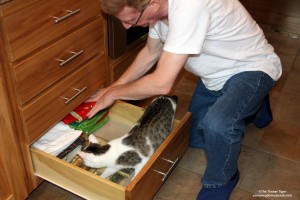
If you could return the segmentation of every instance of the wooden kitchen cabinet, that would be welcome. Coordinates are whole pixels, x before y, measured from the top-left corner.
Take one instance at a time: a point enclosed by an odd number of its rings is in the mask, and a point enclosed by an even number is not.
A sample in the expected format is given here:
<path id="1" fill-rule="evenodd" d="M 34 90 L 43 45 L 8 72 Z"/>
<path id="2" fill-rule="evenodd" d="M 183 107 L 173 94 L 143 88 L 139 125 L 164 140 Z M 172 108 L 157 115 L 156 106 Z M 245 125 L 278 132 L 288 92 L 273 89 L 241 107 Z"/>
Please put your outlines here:
<path id="1" fill-rule="evenodd" d="M 0 128 L 0 170 L 1 168 L 0 177 L 0 199 L 3 200 L 24 199 L 27 195 L 26 182 L 26 173 L 23 164 L 20 149 L 15 147 L 18 147 L 17 140 L 13 128 L 12 116 L 9 110 L 10 106 L 3 85 L 3 79 L 1 78 L 2 74 L 0 73 Z"/>
<path id="2" fill-rule="evenodd" d="M 98 0 L 14 0 L 0 6 L 0 26 L 0 48 L 1 52 L 0 71 L 0 84 L 0 122 L 1 126 L 0 147 L 1 186 L 0 199 L 25 199 L 29 193 L 35 189 L 43 179 L 47 180 L 83 197 L 90 199 L 152 199 L 187 148 L 187 142 L 190 119 L 190 114 L 186 114 L 183 119 L 177 121 L 176 126 L 169 136 L 137 176 L 126 186 L 121 186 L 72 165 L 29 146 L 50 129 L 77 106 L 99 89 L 115 80 L 124 69 L 123 63 L 128 63 L 130 58 L 124 57 L 120 63 L 114 62 L 121 70 L 114 75 L 115 71 L 108 62 L 106 37 L 106 22 L 101 13 Z M 110 110 L 110 122 L 116 127 L 127 127 L 127 132 L 143 112 L 141 108 L 122 102 L 117 102 Z M 156 171 L 164 172 L 164 176 Z M 136 54 L 137 50 L 131 55 Z"/>
<path id="3" fill-rule="evenodd" d="M 14 0 L 0 6 L 0 23 L 1 27 L 0 36 L 1 61 L 0 66 L 1 88 L 0 92 L 1 98 L 0 122 L 1 126 L 1 155 L 0 159 L 1 173 L 1 199 L 25 199 L 30 192 L 37 187 L 41 180 L 35 174 L 29 149 L 31 144 L 98 89 L 106 84 L 107 70 L 107 59 L 105 46 L 105 22 L 101 14 L 98 0 L 55 0 L 51 1 L 41 0 Z"/>

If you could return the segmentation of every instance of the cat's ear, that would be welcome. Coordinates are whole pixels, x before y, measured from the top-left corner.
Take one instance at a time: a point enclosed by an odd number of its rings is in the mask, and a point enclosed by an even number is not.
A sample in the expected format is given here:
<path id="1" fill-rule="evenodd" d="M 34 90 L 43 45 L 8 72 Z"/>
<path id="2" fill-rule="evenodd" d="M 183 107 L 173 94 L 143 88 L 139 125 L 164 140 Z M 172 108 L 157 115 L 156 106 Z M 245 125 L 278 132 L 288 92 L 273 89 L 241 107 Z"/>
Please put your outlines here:
<path id="1" fill-rule="evenodd" d="M 96 137 L 92 134 L 90 134 L 89 137 L 89 141 L 90 143 L 94 143 L 99 144 L 99 143 Z"/>

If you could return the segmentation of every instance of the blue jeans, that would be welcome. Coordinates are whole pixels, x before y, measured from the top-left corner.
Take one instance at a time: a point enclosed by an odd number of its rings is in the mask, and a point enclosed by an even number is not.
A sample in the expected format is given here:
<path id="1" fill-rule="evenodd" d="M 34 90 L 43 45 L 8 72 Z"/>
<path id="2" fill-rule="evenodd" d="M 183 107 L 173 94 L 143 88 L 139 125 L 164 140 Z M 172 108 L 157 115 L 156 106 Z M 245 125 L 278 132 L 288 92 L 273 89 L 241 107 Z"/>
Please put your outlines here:
<path id="1" fill-rule="evenodd" d="M 242 136 L 245 129 L 245 119 L 257 112 L 262 103 L 264 98 L 269 92 L 274 85 L 275 81 L 264 72 L 256 71 L 249 71 L 236 74 L 227 81 L 221 90 L 217 91 L 211 91 L 206 88 L 200 79 L 194 92 L 189 109 L 192 114 L 192 121 L 191 132 L 189 140 L 189 146 L 193 148 L 204 148 L 205 153 L 207 160 L 207 166 L 202 181 L 203 186 L 207 188 L 213 188 L 225 185 L 238 169 L 237 162 L 242 143 Z"/>

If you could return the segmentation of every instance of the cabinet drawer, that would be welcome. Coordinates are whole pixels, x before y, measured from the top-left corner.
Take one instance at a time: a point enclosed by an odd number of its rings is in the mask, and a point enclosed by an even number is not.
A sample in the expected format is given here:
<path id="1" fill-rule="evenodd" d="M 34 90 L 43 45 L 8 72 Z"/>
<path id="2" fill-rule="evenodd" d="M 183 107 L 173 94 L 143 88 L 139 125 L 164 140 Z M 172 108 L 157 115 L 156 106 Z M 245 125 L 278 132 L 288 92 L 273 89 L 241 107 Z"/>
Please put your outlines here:
<path id="1" fill-rule="evenodd" d="M 36 175 L 87 199 L 93 199 L 97 200 L 101 199 L 118 200 L 124 199 L 129 200 L 152 199 L 167 177 L 164 176 L 159 172 L 165 173 L 167 176 L 174 167 L 187 149 L 188 141 L 188 136 L 190 121 L 190 115 L 188 112 L 177 124 L 170 134 L 163 143 L 156 151 L 137 176 L 125 187 L 121 186 L 117 184 L 102 178 L 85 170 L 68 163 L 55 157 L 31 147 L 31 152 L 34 168 Z M 98 131 L 127 132 L 131 129 L 142 114 L 142 109 L 138 107 L 122 102 L 117 102 L 110 110 L 110 121 L 102 128 Z M 166 161 L 170 159 L 173 163 Z"/>
<path id="2" fill-rule="evenodd" d="M 33 142 L 36 139 L 65 116 L 94 92 L 103 85 L 105 81 L 106 61 L 104 54 L 102 54 L 71 74 L 62 81 L 56 84 L 45 92 L 40 95 L 27 105 L 21 108 L 21 113 L 24 129 L 27 134 L 29 143 Z M 69 98 L 69 103 L 65 98 Z"/>
<path id="3" fill-rule="evenodd" d="M 15 61 L 20 58 L 38 48 L 66 33 L 88 20 L 95 17 L 100 14 L 99 2 L 96 0 L 79 1 L 75 0 L 55 0 L 49 1 L 45 0 L 41 0 L 24 8 L 15 13 L 14 13 L 3 18 L 6 41 L 11 52 L 9 56 L 10 61 Z"/>
<path id="4" fill-rule="evenodd" d="M 16 84 L 19 96 L 19 103 L 22 105 L 53 84 L 89 59 L 102 52 L 104 52 L 104 42 L 103 23 L 102 18 L 98 18 L 98 19 L 68 36 L 60 40 L 21 63 L 15 66 L 14 69 Z"/>

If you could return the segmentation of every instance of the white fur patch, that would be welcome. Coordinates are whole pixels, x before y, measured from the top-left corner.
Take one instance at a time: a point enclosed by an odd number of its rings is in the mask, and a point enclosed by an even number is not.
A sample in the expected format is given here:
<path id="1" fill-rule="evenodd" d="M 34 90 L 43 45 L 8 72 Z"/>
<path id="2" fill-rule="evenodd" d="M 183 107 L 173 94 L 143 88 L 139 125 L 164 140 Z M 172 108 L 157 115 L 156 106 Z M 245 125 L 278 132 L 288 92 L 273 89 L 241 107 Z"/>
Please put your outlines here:
<path id="1" fill-rule="evenodd" d="M 170 103 L 171 101 L 172 107 L 175 113 L 177 107 L 177 103 L 171 98 L 169 98 Z"/>

